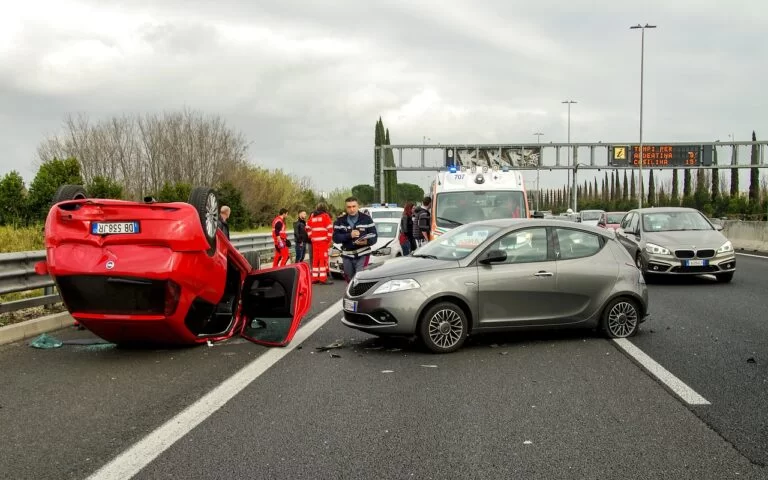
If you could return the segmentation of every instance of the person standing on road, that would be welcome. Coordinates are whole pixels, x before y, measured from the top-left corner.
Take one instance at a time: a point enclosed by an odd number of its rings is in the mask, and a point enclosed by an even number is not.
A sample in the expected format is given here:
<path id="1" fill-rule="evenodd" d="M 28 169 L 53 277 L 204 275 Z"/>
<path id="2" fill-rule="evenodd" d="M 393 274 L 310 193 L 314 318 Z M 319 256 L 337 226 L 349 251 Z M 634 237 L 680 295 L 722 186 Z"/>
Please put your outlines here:
<path id="1" fill-rule="evenodd" d="M 430 241 L 431 221 L 431 214 L 430 210 L 431 202 L 431 197 L 427 196 L 423 198 L 423 207 L 421 206 L 414 209 L 413 220 L 413 236 L 415 240 L 417 248 Z"/>
<path id="2" fill-rule="evenodd" d="M 220 208 L 220 216 L 218 226 L 222 231 L 229 240 L 230 236 L 229 226 L 227 222 L 231 212 L 231 208 L 225 205 Z"/>
<path id="3" fill-rule="evenodd" d="M 273 268 L 286 265 L 289 257 L 289 250 L 291 243 L 287 238 L 285 219 L 287 213 L 287 209 L 281 208 L 278 215 L 272 220 L 272 236 L 275 247 L 275 252 L 273 262 Z"/>
<path id="4" fill-rule="evenodd" d="M 329 263 L 329 251 L 332 245 L 333 227 L 333 221 L 324 202 L 320 202 L 310 216 L 306 224 L 306 230 L 312 246 L 311 260 L 312 268 L 312 283 L 334 284 L 334 282 L 328 278 L 330 272 Z"/>
<path id="5" fill-rule="evenodd" d="M 295 223 L 294 224 L 294 241 L 296 242 L 295 247 L 295 262 L 298 263 L 303 262 L 309 240 L 306 221 L 307 214 L 305 210 L 301 210 Z"/>
<path id="6" fill-rule="evenodd" d="M 402 215 L 400 223 L 400 229 L 399 242 L 401 246 L 404 257 L 408 255 L 416 248 L 416 242 L 413 236 L 413 218 L 412 218 L 414 207 L 414 202 L 407 202 L 404 207 L 403 215 Z"/>
<path id="7" fill-rule="evenodd" d="M 351 282 L 356 273 L 364 269 L 368 264 L 371 252 L 371 246 L 377 242 L 377 232 L 375 224 L 370 216 L 359 211 L 359 204 L 356 197 L 352 196 L 345 200 L 346 214 L 335 221 L 333 227 L 333 242 L 341 244 L 344 276 L 347 283 Z"/>

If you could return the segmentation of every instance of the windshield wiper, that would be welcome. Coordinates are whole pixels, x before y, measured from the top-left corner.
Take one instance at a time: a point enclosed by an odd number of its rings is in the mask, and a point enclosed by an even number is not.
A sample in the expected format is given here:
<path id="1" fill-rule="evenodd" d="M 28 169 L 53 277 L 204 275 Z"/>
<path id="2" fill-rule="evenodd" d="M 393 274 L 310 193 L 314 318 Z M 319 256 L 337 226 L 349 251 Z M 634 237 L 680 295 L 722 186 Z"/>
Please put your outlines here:
<path id="1" fill-rule="evenodd" d="M 453 224 L 459 226 L 463 225 L 463 223 L 450 219 L 443 217 L 442 217 L 439 216 L 435 219 L 445 221 Z"/>
<path id="2" fill-rule="evenodd" d="M 438 258 L 437 256 L 433 255 L 421 254 L 415 253 L 411 255 L 412 257 L 425 258 L 437 260 Z"/>

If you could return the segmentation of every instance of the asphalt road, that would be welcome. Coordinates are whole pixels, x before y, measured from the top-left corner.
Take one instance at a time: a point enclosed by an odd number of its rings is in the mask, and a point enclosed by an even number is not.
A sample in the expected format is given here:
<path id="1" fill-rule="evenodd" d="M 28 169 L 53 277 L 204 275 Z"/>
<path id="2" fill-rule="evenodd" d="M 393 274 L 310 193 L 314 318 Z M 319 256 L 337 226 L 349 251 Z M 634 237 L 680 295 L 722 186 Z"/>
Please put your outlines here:
<path id="1" fill-rule="evenodd" d="M 340 325 L 337 313 L 332 320 L 144 468 L 135 478 L 714 478 L 767 478 L 768 426 L 768 347 L 767 260 L 739 256 L 739 271 L 731 284 L 722 285 L 703 279 L 650 284 L 653 318 L 632 342 L 712 403 L 704 406 L 689 407 L 609 341 L 589 332 L 522 334 L 478 338 L 452 355 L 432 355 L 405 341 L 383 342 Z M 0 348 L 0 364 L 14 366 L 0 370 L 0 478 L 85 478 L 268 349 L 238 340 L 217 346 L 170 350 L 94 350 L 93 346 L 67 346 L 54 350 L 34 350 L 22 343 Z M 343 286 L 339 281 L 333 286 L 315 287 L 313 316 L 340 298 Z M 321 353 L 314 348 L 342 340 L 345 347 Z M 56 334 L 61 338 L 87 338 L 88 333 L 70 330 Z"/>

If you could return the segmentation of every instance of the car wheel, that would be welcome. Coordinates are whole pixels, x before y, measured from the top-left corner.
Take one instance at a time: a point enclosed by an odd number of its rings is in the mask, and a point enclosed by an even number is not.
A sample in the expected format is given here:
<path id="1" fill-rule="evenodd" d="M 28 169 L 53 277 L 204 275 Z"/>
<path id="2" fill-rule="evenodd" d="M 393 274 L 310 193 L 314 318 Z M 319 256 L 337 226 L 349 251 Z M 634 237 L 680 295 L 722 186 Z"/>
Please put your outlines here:
<path id="1" fill-rule="evenodd" d="M 453 302 L 440 302 L 430 307 L 422 316 L 419 326 L 419 335 L 426 348 L 435 353 L 449 353 L 458 350 L 465 342 L 468 332 L 468 320 L 463 310 Z"/>
<path id="2" fill-rule="evenodd" d="M 52 203 L 55 204 L 64 201 L 72 200 L 83 199 L 87 198 L 86 192 L 83 186 L 77 185 L 61 185 L 58 189 L 53 198 Z"/>
<path id="3" fill-rule="evenodd" d="M 254 270 L 260 270 L 260 253 L 257 251 L 247 251 L 242 254 L 245 259 L 249 262 Z"/>
<path id="4" fill-rule="evenodd" d="M 215 252 L 216 246 L 216 235 L 218 227 L 218 221 L 219 215 L 218 208 L 218 201 L 216 195 L 212 189 L 205 187 L 196 187 L 191 192 L 188 201 L 188 203 L 194 206 L 197 211 L 205 236 L 210 248 L 208 252 L 210 256 Z"/>
<path id="5" fill-rule="evenodd" d="M 730 283 L 733 278 L 735 272 L 726 272 L 728 273 L 723 273 L 717 274 L 715 275 L 718 282 L 721 283 Z"/>
<path id="6" fill-rule="evenodd" d="M 624 338 L 632 336 L 636 334 L 639 328 L 640 316 L 636 301 L 623 297 L 612 300 L 604 310 L 602 320 L 602 327 L 607 336 L 611 338 Z"/>

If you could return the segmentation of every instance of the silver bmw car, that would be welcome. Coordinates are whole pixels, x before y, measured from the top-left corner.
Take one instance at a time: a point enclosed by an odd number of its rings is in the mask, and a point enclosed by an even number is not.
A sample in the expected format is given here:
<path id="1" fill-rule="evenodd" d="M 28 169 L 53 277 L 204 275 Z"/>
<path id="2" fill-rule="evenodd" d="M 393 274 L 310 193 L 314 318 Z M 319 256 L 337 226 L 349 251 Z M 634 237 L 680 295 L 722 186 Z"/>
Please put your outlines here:
<path id="1" fill-rule="evenodd" d="M 626 214 L 616 232 L 617 239 L 622 243 L 635 260 L 636 264 L 645 274 L 688 275 L 713 274 L 719 282 L 731 282 L 736 268 L 736 258 L 732 243 L 721 233 L 722 227 L 711 223 L 703 213 L 693 208 L 679 207 L 633 209 Z"/>
<path id="2" fill-rule="evenodd" d="M 392 335 L 418 336 L 429 349 L 436 353 L 453 352 L 461 347 L 469 334 L 520 329 L 599 327 L 610 337 L 627 337 L 635 334 L 648 314 L 648 293 L 642 274 L 624 247 L 617 242 L 612 231 L 582 224 L 542 219 L 503 219 L 469 223 L 449 231 L 408 256 L 373 265 L 358 273 L 348 287 L 343 299 L 343 322 L 346 326 L 379 336 Z"/>

